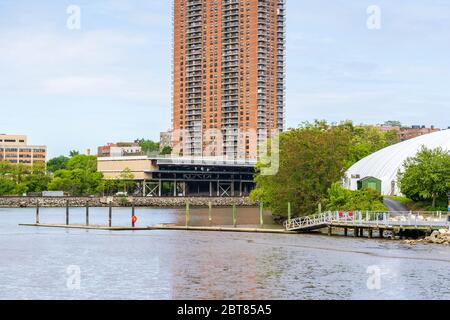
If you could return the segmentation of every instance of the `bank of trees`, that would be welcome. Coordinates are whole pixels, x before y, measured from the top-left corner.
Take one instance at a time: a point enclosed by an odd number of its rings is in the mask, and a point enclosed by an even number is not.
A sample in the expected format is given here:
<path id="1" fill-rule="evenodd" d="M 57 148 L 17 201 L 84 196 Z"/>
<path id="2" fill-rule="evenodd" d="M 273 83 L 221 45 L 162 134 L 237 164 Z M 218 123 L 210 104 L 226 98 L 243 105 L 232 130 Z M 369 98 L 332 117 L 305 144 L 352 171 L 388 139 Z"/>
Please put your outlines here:
<path id="1" fill-rule="evenodd" d="M 331 201 L 337 186 L 332 188 L 333 184 L 342 180 L 345 172 L 351 165 L 370 154 L 390 145 L 399 142 L 398 137 L 394 132 L 383 132 L 373 127 L 355 126 L 349 121 L 333 125 L 323 121 L 317 121 L 313 123 L 304 123 L 299 128 L 280 133 L 279 169 L 277 174 L 267 176 L 259 174 L 256 178 L 256 188 L 252 193 L 253 198 L 263 202 L 276 215 L 285 216 L 287 212 L 287 206 L 290 201 L 294 215 L 301 216 L 316 213 L 319 203 L 324 207 Z M 358 194 L 342 193 L 346 204 L 350 204 L 349 209 L 356 210 L 369 210 L 376 207 L 381 208 L 382 204 L 379 198 L 373 197 L 369 194 Z M 350 205 L 359 198 L 364 198 L 358 202 L 358 206 Z M 261 163 L 257 165 L 259 170 L 266 165 Z"/>
<path id="2" fill-rule="evenodd" d="M 32 167 L 21 164 L 12 164 L 8 162 L 0 162 L 0 195 L 21 195 L 27 192 L 40 192 L 46 190 L 48 184 L 51 179 L 46 172 L 45 163 L 35 163 Z"/>
<path id="3" fill-rule="evenodd" d="M 8 162 L 0 162 L 0 195 L 22 195 L 26 193 L 43 192 L 41 191 L 54 190 L 63 191 L 74 196 L 98 194 L 104 190 L 104 185 L 103 174 L 97 171 L 97 160 L 95 156 L 89 156 L 73 153 L 72 157 L 59 157 L 52 159 L 48 162 L 48 167 L 43 163 L 35 163 L 32 167 L 21 164 L 12 164 Z"/>
<path id="4" fill-rule="evenodd" d="M 450 192 L 450 152 L 439 148 L 433 150 L 423 147 L 421 151 L 414 157 L 407 159 L 404 164 L 404 168 L 398 175 L 401 191 L 405 196 L 414 201 L 424 203 L 430 205 L 430 209 L 435 209 L 438 207 L 444 209 L 447 207 L 447 192 Z"/>

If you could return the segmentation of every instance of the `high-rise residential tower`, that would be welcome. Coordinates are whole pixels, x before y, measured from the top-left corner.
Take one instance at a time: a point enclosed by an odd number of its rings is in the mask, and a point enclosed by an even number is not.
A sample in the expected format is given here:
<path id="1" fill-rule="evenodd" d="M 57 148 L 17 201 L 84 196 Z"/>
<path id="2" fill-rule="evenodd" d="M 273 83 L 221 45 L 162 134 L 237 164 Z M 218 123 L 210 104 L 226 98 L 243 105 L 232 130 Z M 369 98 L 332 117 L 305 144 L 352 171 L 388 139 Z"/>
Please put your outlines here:
<path id="1" fill-rule="evenodd" d="M 174 0 L 174 48 L 173 83 L 173 132 L 172 136 L 175 154 L 187 156 L 224 156 L 241 159 L 256 159 L 258 145 L 276 132 L 282 131 L 284 126 L 285 24 L 285 0 Z"/>

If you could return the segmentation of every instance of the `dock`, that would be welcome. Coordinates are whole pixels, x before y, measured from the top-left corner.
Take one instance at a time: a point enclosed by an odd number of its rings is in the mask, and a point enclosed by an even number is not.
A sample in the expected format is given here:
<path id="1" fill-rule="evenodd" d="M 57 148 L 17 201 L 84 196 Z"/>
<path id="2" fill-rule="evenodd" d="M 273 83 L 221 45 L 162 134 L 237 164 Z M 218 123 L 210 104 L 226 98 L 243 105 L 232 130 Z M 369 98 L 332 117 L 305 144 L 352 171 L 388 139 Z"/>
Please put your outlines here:
<path id="1" fill-rule="evenodd" d="M 259 233 L 282 234 L 296 234 L 296 232 L 288 231 L 284 229 L 256 228 L 217 226 L 179 226 L 170 224 L 164 225 L 164 224 L 152 226 L 144 227 L 109 226 L 93 225 L 83 225 L 71 224 L 67 225 L 63 224 L 48 224 L 35 223 L 31 224 L 20 224 L 20 226 L 27 227 L 55 228 L 68 229 L 98 230 L 105 231 L 152 231 L 156 230 L 175 231 L 194 231 L 217 232 L 226 232 L 249 233 Z"/>
<path id="2" fill-rule="evenodd" d="M 398 236 L 402 237 L 415 236 L 423 234 L 428 235 L 435 230 L 450 228 L 450 222 L 447 215 L 439 212 L 429 214 L 425 214 L 409 212 L 362 212 L 326 212 L 314 215 L 285 220 L 284 226 L 286 230 L 299 233 L 308 232 L 328 228 L 328 235 L 332 236 L 333 230 L 339 229 L 344 231 L 344 235 L 347 236 L 349 230 L 353 230 L 353 236 L 358 237 L 362 237 L 366 234 L 369 239 L 373 237 L 375 232 L 382 239 L 385 231 L 391 232 L 393 237 Z"/>

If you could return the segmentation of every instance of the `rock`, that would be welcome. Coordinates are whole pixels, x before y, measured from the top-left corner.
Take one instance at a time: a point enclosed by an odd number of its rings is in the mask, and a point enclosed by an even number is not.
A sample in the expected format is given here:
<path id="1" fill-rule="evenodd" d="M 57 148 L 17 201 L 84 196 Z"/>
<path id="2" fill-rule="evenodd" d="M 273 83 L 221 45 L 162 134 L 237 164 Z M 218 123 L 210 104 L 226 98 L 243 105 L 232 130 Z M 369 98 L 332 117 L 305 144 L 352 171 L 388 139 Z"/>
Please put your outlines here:
<path id="1" fill-rule="evenodd" d="M 88 201 L 91 207 L 104 207 L 109 205 L 109 202 L 112 202 L 113 206 L 130 206 L 132 201 L 136 207 L 184 207 L 187 201 L 193 206 L 198 206 L 207 207 L 210 201 L 214 207 L 228 207 L 234 204 L 238 206 L 247 207 L 258 205 L 247 197 L 235 198 L 214 198 L 202 197 L 184 198 L 180 197 L 174 198 L 136 197 L 128 197 L 129 202 L 124 202 L 122 197 L 103 197 L 87 198 L 80 197 L 58 198 L 44 198 L 4 197 L 0 197 L 0 207 L 9 208 L 20 208 L 35 207 L 38 201 L 41 207 L 65 207 L 68 200 L 70 207 L 84 207 Z"/>

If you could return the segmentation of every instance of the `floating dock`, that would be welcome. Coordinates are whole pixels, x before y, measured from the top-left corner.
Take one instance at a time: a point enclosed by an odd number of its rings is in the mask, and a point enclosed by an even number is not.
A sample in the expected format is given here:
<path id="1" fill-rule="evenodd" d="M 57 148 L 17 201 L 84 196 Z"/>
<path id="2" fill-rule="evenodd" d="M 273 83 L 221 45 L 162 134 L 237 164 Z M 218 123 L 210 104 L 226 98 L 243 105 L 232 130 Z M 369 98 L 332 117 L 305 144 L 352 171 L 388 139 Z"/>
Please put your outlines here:
<path id="1" fill-rule="evenodd" d="M 178 231 L 189 231 L 222 232 L 252 233 L 260 233 L 283 234 L 295 234 L 297 233 L 281 229 L 254 228 L 218 226 L 189 226 L 165 225 L 159 225 L 144 227 L 132 227 L 116 226 L 108 227 L 110 226 L 82 225 L 47 224 L 35 223 L 33 224 L 20 224 L 20 226 L 31 227 L 51 228 L 74 229 L 92 230 L 113 231 L 151 231 L 155 230 Z"/>

